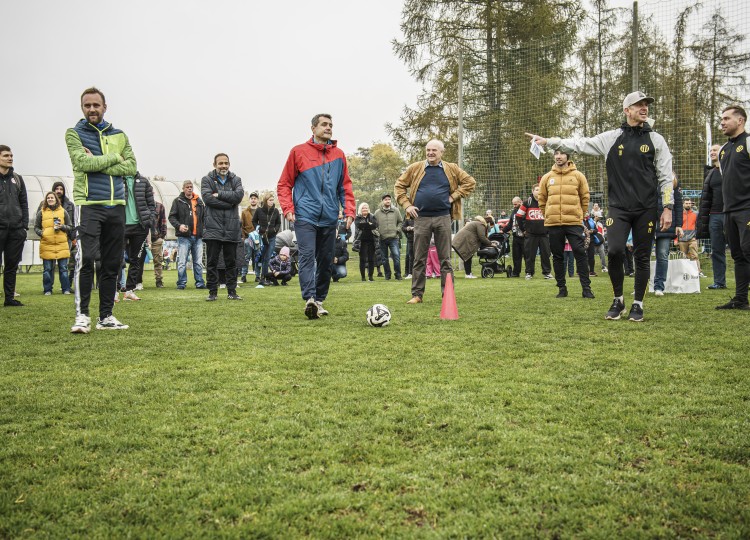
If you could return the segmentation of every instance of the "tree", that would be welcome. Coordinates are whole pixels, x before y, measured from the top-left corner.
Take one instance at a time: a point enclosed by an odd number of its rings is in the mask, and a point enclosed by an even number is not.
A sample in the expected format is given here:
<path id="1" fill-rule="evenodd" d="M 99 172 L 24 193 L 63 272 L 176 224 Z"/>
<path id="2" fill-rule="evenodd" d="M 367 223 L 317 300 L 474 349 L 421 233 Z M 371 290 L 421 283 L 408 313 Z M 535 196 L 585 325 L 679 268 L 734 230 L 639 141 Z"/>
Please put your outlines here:
<path id="1" fill-rule="evenodd" d="M 404 170 L 406 162 L 401 156 L 391 145 L 382 143 L 375 143 L 369 148 L 358 148 L 357 153 L 347 156 L 349 172 L 353 185 L 355 199 L 360 202 L 367 202 L 374 211 L 380 201 L 383 194 L 390 193 L 393 197 L 393 189 L 395 182 Z"/>

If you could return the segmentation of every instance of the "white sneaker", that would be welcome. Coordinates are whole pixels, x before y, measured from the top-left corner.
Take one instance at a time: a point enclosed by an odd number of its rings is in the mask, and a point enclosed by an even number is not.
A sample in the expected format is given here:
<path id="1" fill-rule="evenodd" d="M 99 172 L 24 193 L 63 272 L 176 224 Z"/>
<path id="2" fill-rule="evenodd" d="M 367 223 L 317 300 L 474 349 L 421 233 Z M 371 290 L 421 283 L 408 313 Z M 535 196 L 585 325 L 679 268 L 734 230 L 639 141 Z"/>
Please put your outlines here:
<path id="1" fill-rule="evenodd" d="M 97 322 L 96 329 L 99 330 L 124 330 L 130 327 L 119 322 L 112 314 L 103 320 L 99 319 Z"/>
<path id="2" fill-rule="evenodd" d="M 225 289 L 226 288 L 226 284 L 220 284 L 219 288 L 221 289 Z"/>
<path id="3" fill-rule="evenodd" d="M 707 277 L 704 273 L 700 272 L 699 273 L 699 277 L 701 278 L 705 278 Z"/>
<path id="4" fill-rule="evenodd" d="M 76 317 L 74 325 L 71 328 L 71 333 L 79 333 L 86 334 L 90 332 L 91 322 L 89 316 L 81 314 Z"/>
<path id="5" fill-rule="evenodd" d="M 318 305 L 314 298 L 315 297 L 310 297 L 306 303 L 304 312 L 308 319 L 314 319 L 319 318 L 319 312 Z"/>
<path id="6" fill-rule="evenodd" d="M 550 274 L 546 274 L 545 273 L 544 278 L 549 280 L 550 279 L 554 279 L 552 275 Z"/>
<path id="7" fill-rule="evenodd" d="M 143 285 L 142 283 L 138 283 L 134 289 L 140 291 L 143 290 Z"/>
<path id="8" fill-rule="evenodd" d="M 43 295 L 47 296 L 51 296 L 52 294 L 53 293 L 48 291 L 43 293 L 45 294 Z"/>
<path id="9" fill-rule="evenodd" d="M 660 290 L 655 290 L 654 292 L 655 296 L 661 297 L 665 295 L 664 291 Z"/>
<path id="10" fill-rule="evenodd" d="M 119 292 L 117 291 L 115 292 L 114 301 L 115 303 L 119 303 L 120 299 L 119 296 Z"/>
<path id="11" fill-rule="evenodd" d="M 603 269 L 602 267 L 602 272 L 604 273 L 608 273 L 608 269 L 609 268 L 605 267 Z"/>
<path id="12" fill-rule="evenodd" d="M 525 279 L 529 280 L 533 278 L 534 277 L 530 274 L 526 274 L 525 277 Z"/>
<path id="13" fill-rule="evenodd" d="M 475 278 L 477 277 L 472 274 L 466 274 L 465 277 L 465 279 L 477 279 Z"/>
<path id="14" fill-rule="evenodd" d="M 123 296 L 124 301 L 125 300 L 132 301 L 137 301 L 141 300 L 135 293 L 135 292 L 131 290 L 132 291 L 126 291 Z"/>
<path id="15" fill-rule="evenodd" d="M 319 317 L 324 316 L 329 314 L 329 312 L 323 307 L 323 303 L 319 301 L 315 301 L 318 307 L 318 315 Z"/>
<path id="16" fill-rule="evenodd" d="M 408 274 L 404 276 L 404 279 L 411 279 L 412 277 L 412 275 L 410 274 Z"/>

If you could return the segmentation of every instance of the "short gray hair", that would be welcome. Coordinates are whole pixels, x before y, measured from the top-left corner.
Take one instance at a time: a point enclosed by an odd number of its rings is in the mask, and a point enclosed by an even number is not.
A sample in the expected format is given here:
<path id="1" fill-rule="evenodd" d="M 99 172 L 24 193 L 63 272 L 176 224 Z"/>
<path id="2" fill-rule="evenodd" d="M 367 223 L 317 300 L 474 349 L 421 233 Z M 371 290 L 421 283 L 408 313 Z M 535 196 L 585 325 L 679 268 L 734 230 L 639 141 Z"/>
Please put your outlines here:
<path id="1" fill-rule="evenodd" d="M 193 184 L 193 181 L 191 180 L 184 180 L 182 186 L 183 190 L 186 187 L 191 186 L 192 188 Z"/>
<path id="2" fill-rule="evenodd" d="M 439 139 L 433 138 L 426 143 L 426 146 L 431 144 L 432 143 L 437 143 L 438 146 L 441 151 L 445 151 L 445 146 L 443 142 Z"/>

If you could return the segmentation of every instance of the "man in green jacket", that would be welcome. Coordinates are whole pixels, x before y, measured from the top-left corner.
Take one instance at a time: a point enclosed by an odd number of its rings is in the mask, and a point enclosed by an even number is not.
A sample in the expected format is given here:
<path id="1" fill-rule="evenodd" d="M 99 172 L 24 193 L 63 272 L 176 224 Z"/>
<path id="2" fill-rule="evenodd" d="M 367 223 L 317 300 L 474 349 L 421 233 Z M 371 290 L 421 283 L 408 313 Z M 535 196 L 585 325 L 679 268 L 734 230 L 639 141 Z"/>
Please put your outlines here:
<path id="1" fill-rule="evenodd" d="M 385 193 L 381 199 L 381 205 L 374 215 L 378 223 L 378 230 L 380 237 L 380 246 L 383 262 L 384 260 L 385 280 L 391 280 L 391 271 L 388 254 L 390 249 L 390 255 L 393 260 L 395 279 L 402 280 L 400 262 L 400 229 L 403 220 L 399 210 L 392 206 L 392 199 L 390 194 Z"/>
<path id="2" fill-rule="evenodd" d="M 126 134 L 103 119 L 107 108 L 104 94 L 94 86 L 85 90 L 81 96 L 81 107 L 84 117 L 74 127 L 67 130 L 65 138 L 74 173 L 74 183 L 73 196 L 77 211 L 78 247 L 75 277 L 76 318 L 71 333 L 90 333 L 89 305 L 93 281 L 95 261 L 98 257 L 102 263 L 99 278 L 99 317 L 96 327 L 101 330 L 119 330 L 129 328 L 114 317 L 112 313 L 116 291 L 116 282 L 122 258 L 125 228 L 125 190 L 123 176 L 135 176 L 137 169 L 136 160 Z"/>

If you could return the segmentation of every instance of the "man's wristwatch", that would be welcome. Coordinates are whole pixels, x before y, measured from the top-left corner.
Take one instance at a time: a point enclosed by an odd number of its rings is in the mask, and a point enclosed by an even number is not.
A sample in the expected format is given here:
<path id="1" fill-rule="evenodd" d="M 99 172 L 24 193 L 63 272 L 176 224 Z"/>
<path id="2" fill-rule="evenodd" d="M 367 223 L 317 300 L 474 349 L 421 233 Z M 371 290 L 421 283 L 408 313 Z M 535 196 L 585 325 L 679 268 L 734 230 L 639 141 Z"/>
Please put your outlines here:
<path id="1" fill-rule="evenodd" d="M 663 206 L 666 209 L 673 210 L 674 206 L 674 204 L 667 204 Z"/>

